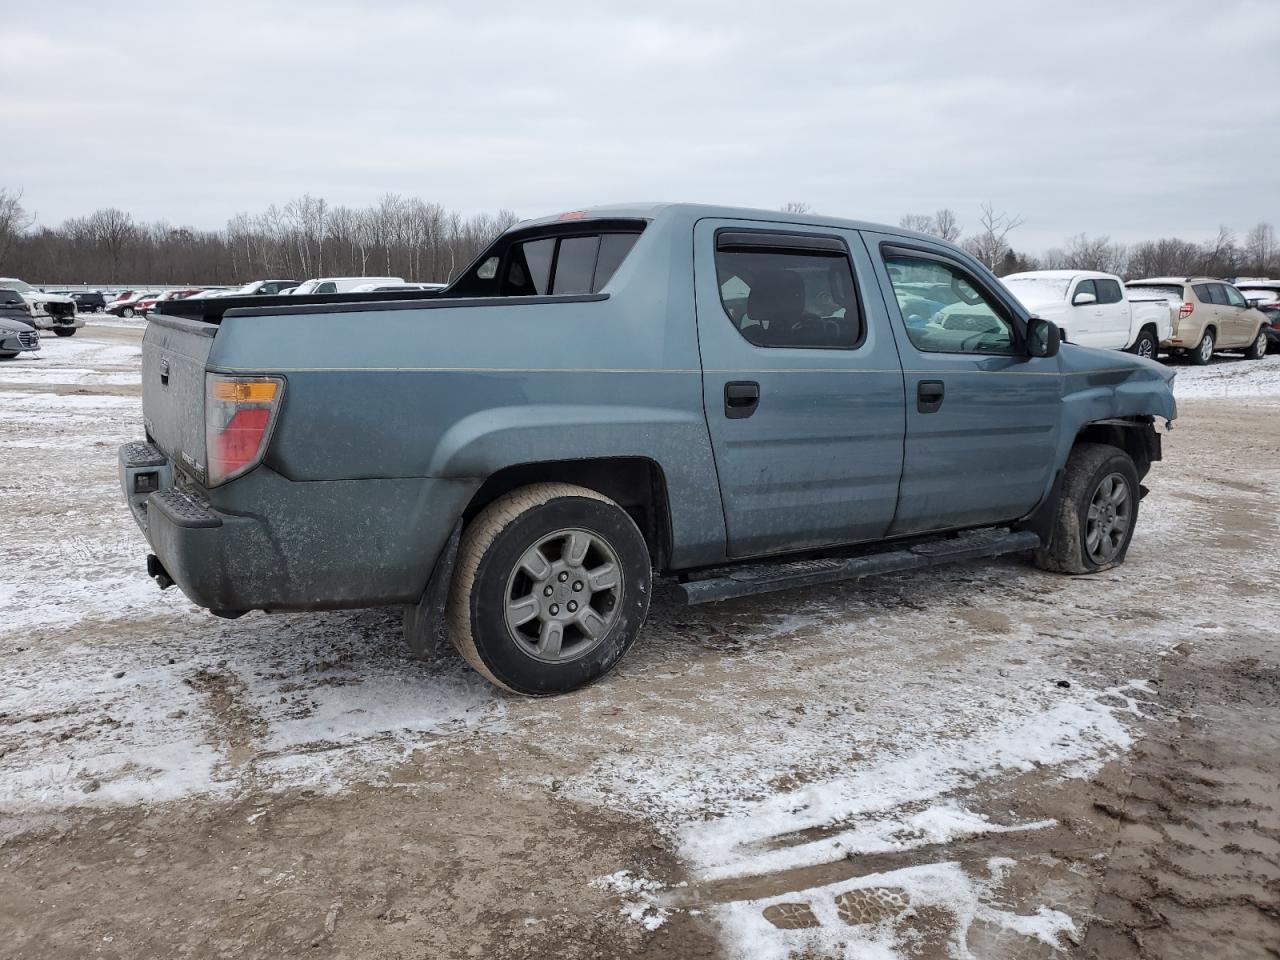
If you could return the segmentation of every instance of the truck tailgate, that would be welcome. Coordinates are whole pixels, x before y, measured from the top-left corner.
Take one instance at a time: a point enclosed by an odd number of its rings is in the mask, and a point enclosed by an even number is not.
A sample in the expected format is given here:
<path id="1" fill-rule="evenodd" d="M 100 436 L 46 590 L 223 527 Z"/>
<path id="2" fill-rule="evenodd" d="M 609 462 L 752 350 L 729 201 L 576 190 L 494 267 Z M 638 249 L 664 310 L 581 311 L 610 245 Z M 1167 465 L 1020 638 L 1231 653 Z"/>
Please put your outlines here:
<path id="1" fill-rule="evenodd" d="M 149 322 L 143 339 L 143 408 L 146 431 L 153 443 L 184 471 L 204 483 L 206 473 L 205 436 L 205 386 L 206 364 L 218 330 L 216 325 L 193 319 L 157 314 Z"/>

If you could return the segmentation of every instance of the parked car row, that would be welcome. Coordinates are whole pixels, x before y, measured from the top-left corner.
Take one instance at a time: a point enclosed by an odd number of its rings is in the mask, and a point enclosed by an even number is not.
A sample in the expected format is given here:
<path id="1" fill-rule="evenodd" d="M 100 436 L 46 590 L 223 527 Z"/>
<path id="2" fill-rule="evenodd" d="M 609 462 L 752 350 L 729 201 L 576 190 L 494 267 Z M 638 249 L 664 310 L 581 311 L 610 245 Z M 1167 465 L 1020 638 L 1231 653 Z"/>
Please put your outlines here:
<path id="1" fill-rule="evenodd" d="M 59 336 L 73 336 L 76 330 L 84 326 L 84 321 L 77 316 L 76 303 L 71 297 L 42 291 L 17 278 L 0 278 L 0 290 L 16 293 L 24 306 L 33 326 L 39 329 L 51 329 Z"/>
<path id="2" fill-rule="evenodd" d="M 1207 364 L 1219 350 L 1242 351 L 1245 358 L 1262 358 L 1271 344 L 1280 344 L 1280 280 L 1240 280 L 1239 285 L 1209 277 L 1160 277 L 1123 281 L 1116 275 L 1093 271 L 1055 270 L 1018 273 L 1003 277 L 1004 284 L 1029 311 L 1057 323 L 1065 340 L 1087 346 L 1124 350 L 1153 360 L 1163 353 L 1186 358 L 1196 365 Z"/>

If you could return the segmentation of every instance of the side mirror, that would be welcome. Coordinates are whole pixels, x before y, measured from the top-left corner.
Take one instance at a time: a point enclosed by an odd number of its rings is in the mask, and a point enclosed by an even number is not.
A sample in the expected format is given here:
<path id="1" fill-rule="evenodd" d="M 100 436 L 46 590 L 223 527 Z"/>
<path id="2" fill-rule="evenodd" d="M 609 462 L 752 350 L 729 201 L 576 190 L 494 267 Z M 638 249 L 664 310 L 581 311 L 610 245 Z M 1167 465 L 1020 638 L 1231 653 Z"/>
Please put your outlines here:
<path id="1" fill-rule="evenodd" d="M 1247 308 L 1257 309 L 1260 304 L 1264 302 L 1261 298 L 1256 299 L 1250 299 L 1246 300 Z"/>
<path id="2" fill-rule="evenodd" d="M 1075 295 L 1072 300 L 1072 306 L 1079 306 L 1097 303 L 1097 299 L 1096 295 L 1084 292 L 1080 292 Z"/>
<path id="3" fill-rule="evenodd" d="M 1027 351 L 1029 356 L 1033 358 L 1051 358 L 1058 355 L 1062 339 L 1060 330 L 1055 323 L 1040 317 L 1031 317 L 1028 323 L 1027 332 Z"/>

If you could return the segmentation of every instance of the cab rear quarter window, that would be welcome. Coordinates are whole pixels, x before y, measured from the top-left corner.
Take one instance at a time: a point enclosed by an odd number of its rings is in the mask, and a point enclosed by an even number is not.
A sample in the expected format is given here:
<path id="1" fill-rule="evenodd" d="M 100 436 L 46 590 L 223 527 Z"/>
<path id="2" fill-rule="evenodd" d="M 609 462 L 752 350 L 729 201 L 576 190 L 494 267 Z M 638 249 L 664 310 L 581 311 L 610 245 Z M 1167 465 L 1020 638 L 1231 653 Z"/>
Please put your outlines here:
<path id="1" fill-rule="evenodd" d="M 598 293 L 604 288 L 635 245 L 645 227 L 645 221 L 581 221 L 569 227 L 557 225 L 515 233 L 499 239 L 451 288 L 449 295 L 463 297 L 577 295 Z"/>

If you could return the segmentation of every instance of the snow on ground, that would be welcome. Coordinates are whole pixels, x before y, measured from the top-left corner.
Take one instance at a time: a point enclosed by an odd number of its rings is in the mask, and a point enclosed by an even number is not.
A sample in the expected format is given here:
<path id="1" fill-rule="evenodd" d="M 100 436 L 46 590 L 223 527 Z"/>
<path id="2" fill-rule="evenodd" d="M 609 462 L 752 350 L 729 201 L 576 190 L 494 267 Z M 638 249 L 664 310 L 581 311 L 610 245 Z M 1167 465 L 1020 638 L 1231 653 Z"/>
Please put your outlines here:
<path id="1" fill-rule="evenodd" d="M 1230 399 L 1280 395 L 1280 354 L 1271 354 L 1261 360 L 1247 361 L 1235 356 L 1218 355 L 1211 364 L 1201 367 L 1184 364 L 1176 365 L 1177 376 L 1174 385 L 1175 399 Z"/>
<path id="2" fill-rule="evenodd" d="M 1177 595 L 1182 571 L 1163 561 L 1221 493 L 1209 480 L 1194 480 L 1144 505 L 1139 535 L 1124 569 L 1064 584 L 1010 558 L 696 609 L 677 607 L 659 588 L 645 635 L 610 681 L 552 701 L 524 701 L 501 696 L 454 657 L 425 665 L 406 658 L 393 613 L 365 611 L 216 620 L 172 590 L 160 594 L 142 570 L 147 549 L 115 487 L 115 447 L 141 435 L 139 397 L 47 392 L 49 385 L 108 385 L 140 362 L 138 346 L 86 332 L 70 340 L 49 342 L 41 359 L 0 365 L 0 511 L 11 520 L 0 548 L 0 810 L 12 813 L 232 795 L 249 788 L 335 790 L 352 781 L 384 782 L 413 751 L 467 749 L 483 742 L 521 757 L 566 757 L 556 787 L 567 799 L 641 818 L 665 833 L 699 884 L 821 866 L 851 856 L 918 850 L 967 838 L 1051 831 L 1055 823 L 982 808 L 976 799 L 1029 772 L 1061 780 L 1086 778 L 1129 746 L 1131 724 L 1154 707 L 1143 677 L 1076 658 L 1122 629 L 1125 655 L 1158 659 L 1178 632 L 1213 633 L 1203 610 L 1173 606 L 1147 622 L 1114 623 L 1076 610 L 1107 611 L 1139 581 L 1155 595 Z M 896 925 L 904 912 L 944 909 L 961 928 L 981 923 L 1056 945 L 1074 921 L 1045 905 L 1021 912 L 994 905 L 991 890 L 1011 865 L 995 857 L 980 875 L 924 852 L 919 863 L 850 880 L 711 905 L 732 955 L 762 958 L 840 950 L 857 957 L 896 957 L 910 942 Z M 1178 398 L 1280 394 L 1280 358 L 1178 368 Z M 623 871 L 600 881 L 622 898 L 625 914 L 653 930 L 670 914 L 660 884 Z M 1274 557 L 1230 554 L 1237 577 L 1271 581 Z M 768 919 L 807 909 L 815 923 L 798 926 Z M 850 926 L 851 903 L 880 918 Z"/>

